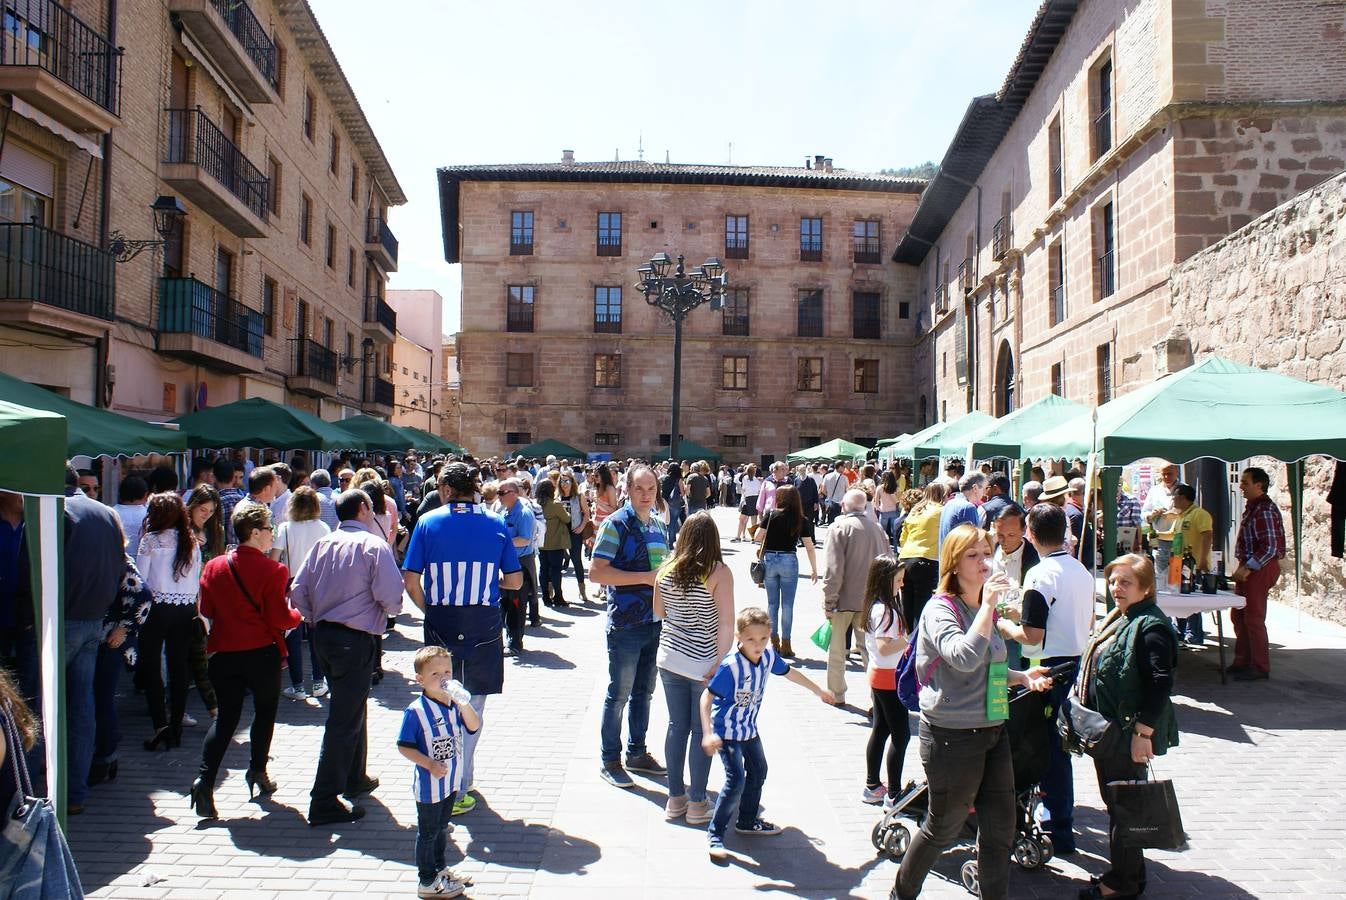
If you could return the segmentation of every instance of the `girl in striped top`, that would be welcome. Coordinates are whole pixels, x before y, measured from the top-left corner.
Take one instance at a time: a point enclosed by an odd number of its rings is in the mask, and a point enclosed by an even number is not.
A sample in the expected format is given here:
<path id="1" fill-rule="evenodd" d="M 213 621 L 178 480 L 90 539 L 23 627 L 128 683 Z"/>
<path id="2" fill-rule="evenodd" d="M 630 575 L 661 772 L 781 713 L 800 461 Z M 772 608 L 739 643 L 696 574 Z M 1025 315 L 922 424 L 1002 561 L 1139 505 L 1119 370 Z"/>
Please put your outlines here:
<path id="1" fill-rule="evenodd" d="M 711 818 L 711 807 L 705 795 L 712 760 L 698 750 L 703 736 L 699 711 L 700 698 L 705 685 L 732 645 L 734 618 L 733 576 L 721 557 L 719 532 L 709 512 L 701 511 L 688 518 L 679 531 L 673 556 L 659 569 L 653 596 L 654 614 L 663 621 L 657 658 L 670 718 L 665 744 L 668 772 L 669 795 L 665 817 L 671 820 L 686 815 L 688 824 L 706 824 Z M 690 744 L 690 787 L 683 782 L 684 763 Z"/>

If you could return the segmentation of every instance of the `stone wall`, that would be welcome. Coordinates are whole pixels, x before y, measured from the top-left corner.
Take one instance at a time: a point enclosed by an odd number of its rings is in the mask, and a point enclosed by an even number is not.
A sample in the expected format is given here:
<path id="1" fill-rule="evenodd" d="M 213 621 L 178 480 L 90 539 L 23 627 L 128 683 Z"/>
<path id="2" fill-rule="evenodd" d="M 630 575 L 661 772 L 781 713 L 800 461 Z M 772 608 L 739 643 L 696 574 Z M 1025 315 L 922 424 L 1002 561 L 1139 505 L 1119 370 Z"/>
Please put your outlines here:
<path id="1" fill-rule="evenodd" d="M 1293 199 L 1186 261 L 1174 270 L 1170 283 L 1173 321 L 1186 331 L 1195 359 L 1215 353 L 1252 365 L 1346 390 L 1346 198 L 1346 175 L 1340 175 Z M 1313 458 L 1307 467 L 1304 521 L 1303 607 L 1319 616 L 1346 623 L 1346 565 L 1329 555 L 1330 510 L 1325 499 L 1335 469 L 1330 462 Z M 1282 464 L 1265 461 L 1273 474 L 1274 492 L 1287 512 L 1289 507 Z M 1282 597 L 1293 600 L 1293 579 L 1281 581 Z"/>

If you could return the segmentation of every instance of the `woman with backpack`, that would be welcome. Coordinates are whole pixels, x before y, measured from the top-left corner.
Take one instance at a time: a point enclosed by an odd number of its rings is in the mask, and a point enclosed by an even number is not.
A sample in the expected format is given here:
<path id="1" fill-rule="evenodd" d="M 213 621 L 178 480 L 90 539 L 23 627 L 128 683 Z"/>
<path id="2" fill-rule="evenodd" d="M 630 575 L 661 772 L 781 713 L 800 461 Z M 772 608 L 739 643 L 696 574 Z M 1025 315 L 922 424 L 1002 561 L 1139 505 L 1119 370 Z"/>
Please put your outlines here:
<path id="1" fill-rule="evenodd" d="M 902 611 L 901 593 L 905 564 L 889 554 L 874 559 L 870 566 L 865 593 L 870 606 L 864 629 L 869 661 L 868 680 L 872 694 L 871 734 L 866 749 L 866 780 L 862 798 L 864 803 L 892 805 L 900 793 L 903 763 L 910 736 L 908 712 L 899 699 L 896 682 L 897 665 L 907 645 L 912 626 Z M 887 785 L 880 781 L 879 772 L 886 744 L 888 748 L 886 762 Z"/>
<path id="2" fill-rule="evenodd" d="M 1007 731 L 1009 686 L 1019 685 L 1038 692 L 1051 688 L 1041 666 L 1025 672 L 1008 669 L 1006 645 L 995 628 L 996 595 L 1010 586 L 1003 575 L 989 581 L 992 547 L 988 533 L 966 522 L 948 533 L 940 550 L 939 587 L 920 615 L 912 639 L 915 649 L 899 662 L 899 694 L 904 692 L 903 681 L 913 669 L 920 687 L 919 696 L 921 754 L 929 787 L 929 811 L 902 860 L 892 896 L 901 900 L 916 897 L 932 865 L 959 834 L 973 805 L 977 811 L 977 847 L 980 896 L 989 900 L 1007 897 L 1010 852 L 1016 814 L 1013 768 Z"/>

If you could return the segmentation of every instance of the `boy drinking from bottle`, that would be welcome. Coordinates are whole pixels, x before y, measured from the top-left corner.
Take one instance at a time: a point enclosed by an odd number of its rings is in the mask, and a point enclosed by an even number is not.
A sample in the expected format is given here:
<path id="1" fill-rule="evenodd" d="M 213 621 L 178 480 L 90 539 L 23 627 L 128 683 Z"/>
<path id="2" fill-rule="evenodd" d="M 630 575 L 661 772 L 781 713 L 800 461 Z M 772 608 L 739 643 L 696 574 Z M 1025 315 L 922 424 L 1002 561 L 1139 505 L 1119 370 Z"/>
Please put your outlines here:
<path id="1" fill-rule="evenodd" d="M 454 799 L 461 786 L 464 733 L 474 733 L 480 728 L 480 718 L 470 704 L 470 693 L 452 677 L 452 657 L 445 647 L 431 645 L 418 650 L 414 659 L 415 679 L 424 692 L 406 708 L 398 740 L 400 753 L 415 764 L 412 781 L 417 811 L 417 831 L 415 855 L 419 879 L 417 897 L 451 898 L 461 896 L 465 883 L 445 866 L 446 843 Z"/>
<path id="2" fill-rule="evenodd" d="M 756 724 L 768 674 L 781 675 L 815 693 L 828 704 L 837 702 L 831 691 L 820 688 L 768 647 L 771 634 L 770 620 L 765 609 L 751 607 L 743 609 L 736 618 L 737 648 L 721 663 L 700 700 L 704 737 L 701 744 L 708 755 L 718 752 L 725 769 L 725 784 L 718 796 L 708 832 L 709 857 L 719 861 L 729 856 L 722 840 L 735 804 L 739 805 L 735 831 L 746 836 L 778 835 L 783 829 L 759 817 L 760 796 L 768 768 Z"/>

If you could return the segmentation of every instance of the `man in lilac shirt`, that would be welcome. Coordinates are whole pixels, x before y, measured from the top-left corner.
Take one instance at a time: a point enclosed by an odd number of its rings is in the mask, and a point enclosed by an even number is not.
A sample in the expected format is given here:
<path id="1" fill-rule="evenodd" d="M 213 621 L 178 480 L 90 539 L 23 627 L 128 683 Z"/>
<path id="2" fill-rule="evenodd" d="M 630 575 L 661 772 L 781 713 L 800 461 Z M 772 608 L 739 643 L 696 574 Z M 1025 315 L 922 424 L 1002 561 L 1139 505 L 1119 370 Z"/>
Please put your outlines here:
<path id="1" fill-rule="evenodd" d="M 386 617 L 398 615 L 402 608 L 403 578 L 389 544 L 373 530 L 376 524 L 368 496 L 356 489 L 339 493 L 335 503 L 340 528 L 318 540 L 295 576 L 290 598 L 293 605 L 314 628 L 314 648 L 328 678 L 330 690 L 329 710 L 308 815 L 310 826 L 356 821 L 364 816 L 363 807 L 341 803 L 340 794 L 352 799 L 375 790 L 379 782 L 367 774 L 367 702 Z"/>

